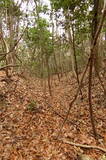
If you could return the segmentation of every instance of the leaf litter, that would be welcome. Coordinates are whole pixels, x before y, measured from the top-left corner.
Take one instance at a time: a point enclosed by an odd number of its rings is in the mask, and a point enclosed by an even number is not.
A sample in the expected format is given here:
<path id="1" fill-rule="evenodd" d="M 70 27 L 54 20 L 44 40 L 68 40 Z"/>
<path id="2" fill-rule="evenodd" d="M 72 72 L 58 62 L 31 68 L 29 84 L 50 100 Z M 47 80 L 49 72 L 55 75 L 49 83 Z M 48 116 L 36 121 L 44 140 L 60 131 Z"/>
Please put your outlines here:
<path id="1" fill-rule="evenodd" d="M 54 139 L 58 134 L 60 126 L 67 113 L 70 101 L 72 100 L 78 86 L 74 78 L 69 78 L 63 77 L 59 83 L 55 76 L 52 85 L 52 91 L 53 95 L 50 97 L 47 85 L 46 78 L 43 81 L 45 85 L 42 86 L 41 80 L 36 78 L 29 78 L 26 80 L 16 75 L 13 76 L 9 82 L 1 81 L 1 80 L 6 78 L 4 74 L 0 74 L 0 83 L 1 90 L 0 97 L 1 101 L 0 106 L 0 160 L 77 160 L 77 153 L 80 152 L 89 155 L 95 159 L 99 159 L 99 157 L 104 155 L 100 151 L 83 149 L 56 141 Z M 80 95 L 72 108 L 66 124 L 64 126 L 61 134 L 61 138 L 65 138 L 75 143 L 85 144 L 92 145 L 96 145 L 96 142 L 93 136 L 92 131 L 89 115 L 89 109 L 87 95 L 87 81 L 84 82 L 85 87 L 82 89 L 83 93 L 83 100 L 80 100 Z M 93 93 L 92 97 L 93 101 L 94 117 L 95 115 L 96 126 L 99 136 L 99 146 L 106 147 L 106 109 L 104 105 L 104 99 L 102 91 L 100 86 L 97 80 L 95 78 L 96 84 L 93 85 Z M 36 104 L 34 110 L 27 107 L 34 103 Z"/>

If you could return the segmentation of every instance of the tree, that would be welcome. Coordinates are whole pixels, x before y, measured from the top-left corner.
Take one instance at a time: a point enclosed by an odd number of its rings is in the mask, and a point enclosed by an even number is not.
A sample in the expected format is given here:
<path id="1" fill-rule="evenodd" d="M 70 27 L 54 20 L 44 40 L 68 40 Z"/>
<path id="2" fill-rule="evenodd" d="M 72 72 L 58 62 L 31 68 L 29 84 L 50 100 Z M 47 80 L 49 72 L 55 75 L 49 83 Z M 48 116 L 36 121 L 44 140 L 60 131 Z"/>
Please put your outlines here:
<path id="1" fill-rule="evenodd" d="M 3 51 L 4 57 L 3 55 L 3 60 L 5 60 L 7 66 L 10 65 L 14 65 L 13 66 L 16 64 L 16 51 L 17 45 L 16 45 L 18 40 L 19 34 L 19 23 L 22 15 L 22 11 L 21 13 L 19 6 L 16 5 L 14 1 L 8 0 L 2 0 L 0 3 L 1 13 L 2 17 L 1 15 L 1 22 L 0 20 L 1 28 L 1 39 L 3 46 Z M 7 67 L 6 72 L 7 76 L 9 76 L 8 67 Z M 11 67 L 12 70 L 14 68 L 12 67 Z"/>

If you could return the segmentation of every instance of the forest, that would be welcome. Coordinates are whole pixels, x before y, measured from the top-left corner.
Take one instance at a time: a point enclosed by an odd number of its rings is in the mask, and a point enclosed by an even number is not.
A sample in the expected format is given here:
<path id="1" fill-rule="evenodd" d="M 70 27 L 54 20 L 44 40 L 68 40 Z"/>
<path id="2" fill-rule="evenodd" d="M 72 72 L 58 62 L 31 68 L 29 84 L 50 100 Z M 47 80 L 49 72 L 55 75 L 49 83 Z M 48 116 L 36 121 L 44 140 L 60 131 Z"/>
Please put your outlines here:
<path id="1" fill-rule="evenodd" d="M 0 0 L 0 160 L 106 160 L 106 0 Z"/>

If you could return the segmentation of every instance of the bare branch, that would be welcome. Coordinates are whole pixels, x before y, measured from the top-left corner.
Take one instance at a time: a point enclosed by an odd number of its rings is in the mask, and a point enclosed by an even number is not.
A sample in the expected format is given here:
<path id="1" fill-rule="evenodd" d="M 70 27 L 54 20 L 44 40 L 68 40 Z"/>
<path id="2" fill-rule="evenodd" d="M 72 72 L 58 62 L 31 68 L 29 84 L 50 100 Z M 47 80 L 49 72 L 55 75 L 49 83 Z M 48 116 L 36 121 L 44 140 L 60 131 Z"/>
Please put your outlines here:
<path id="1" fill-rule="evenodd" d="M 105 153 L 106 153 L 106 149 L 98 146 L 89 145 L 85 145 L 77 143 L 74 143 L 65 139 L 59 139 L 60 142 L 72 145 L 78 147 L 89 149 L 94 149 L 99 150 Z"/>
<path id="2" fill-rule="evenodd" d="M 9 64 L 9 65 L 4 66 L 0 68 L 0 70 L 4 70 L 6 68 L 15 67 L 19 67 L 21 65 L 13 65 Z"/>

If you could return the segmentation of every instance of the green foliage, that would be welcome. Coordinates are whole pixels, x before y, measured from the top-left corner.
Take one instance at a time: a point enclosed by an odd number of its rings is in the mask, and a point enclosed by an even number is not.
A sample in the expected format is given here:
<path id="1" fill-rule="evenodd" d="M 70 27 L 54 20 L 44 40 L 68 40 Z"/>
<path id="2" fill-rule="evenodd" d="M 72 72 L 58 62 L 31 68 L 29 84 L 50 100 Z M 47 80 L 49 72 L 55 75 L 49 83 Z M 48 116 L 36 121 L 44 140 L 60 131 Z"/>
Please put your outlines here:
<path id="1" fill-rule="evenodd" d="M 42 7 L 42 11 L 44 14 L 48 11 L 49 11 L 48 7 L 49 6 L 45 5 Z"/>
<path id="2" fill-rule="evenodd" d="M 90 26 L 92 19 L 91 21 L 92 17 L 91 17 L 92 15 L 90 11 L 89 13 L 89 7 L 92 7 L 92 4 L 90 0 L 58 0 L 60 1 L 55 0 L 51 0 L 52 5 L 55 10 L 57 11 L 62 8 L 63 10 L 63 15 L 64 13 L 67 19 L 69 23 L 69 20 L 73 25 L 75 29 L 75 40 L 79 43 L 81 43 L 83 37 L 84 39 L 85 40 L 88 36 L 87 34 L 91 32 L 91 26 Z M 69 24 L 65 23 L 64 24 L 65 28 L 67 28 Z M 81 40 L 80 38 L 81 36 Z"/>
<path id="3" fill-rule="evenodd" d="M 44 14 L 49 10 L 47 5 L 43 5 L 42 7 L 42 5 L 38 5 L 37 8 L 37 12 L 40 13 L 44 13 Z"/>
<path id="4" fill-rule="evenodd" d="M 32 112 L 36 110 L 37 104 L 37 102 L 33 100 L 28 104 L 27 109 L 27 110 Z"/>
<path id="5" fill-rule="evenodd" d="M 39 77 L 40 75 L 42 78 L 42 74 L 40 70 L 41 70 L 42 66 L 42 58 L 43 60 L 44 61 L 49 60 L 49 59 L 53 52 L 52 37 L 52 35 L 48 29 L 49 24 L 48 23 L 44 18 L 40 18 L 40 17 L 36 20 L 36 23 L 35 27 L 32 27 L 28 28 L 27 32 L 26 33 L 24 39 L 25 37 L 25 40 L 26 44 L 30 51 L 28 52 L 30 52 L 29 56 L 30 56 L 29 66 L 32 73 L 33 73 Z M 45 67 L 43 67 L 43 73 L 44 73 L 46 77 L 47 75 L 47 68 Z M 32 49 L 32 54 L 31 52 Z"/>
<path id="6" fill-rule="evenodd" d="M 0 7 L 4 7 L 3 8 L 5 7 L 7 8 L 14 3 L 12 2 L 14 1 L 9 0 L 1 0 L 0 3 Z"/>
<path id="7" fill-rule="evenodd" d="M 76 8 L 76 11 L 78 9 L 82 10 L 81 11 L 85 9 L 89 4 L 89 1 L 81 0 L 57 0 L 59 1 L 55 0 L 50 0 L 52 5 L 54 8 L 55 9 L 57 10 L 63 8 L 63 10 L 67 10 L 68 9 L 73 12 Z"/>
<path id="8" fill-rule="evenodd" d="M 47 30 L 48 25 L 47 21 L 45 19 L 41 18 L 36 21 L 37 25 L 36 27 L 29 28 L 26 33 L 26 35 L 25 39 L 28 46 L 28 47 L 32 47 L 40 49 L 42 53 L 43 52 L 44 54 L 48 53 L 49 55 L 52 51 L 52 35 L 48 29 Z"/>
<path id="9" fill-rule="evenodd" d="M 7 11 L 8 16 L 10 14 L 15 17 L 23 15 L 22 14 L 22 13 L 19 6 L 17 6 L 13 0 L 1 0 L 0 3 L 0 9 L 3 10 L 3 13 L 6 9 Z"/>
<path id="10" fill-rule="evenodd" d="M 37 75 L 37 77 L 48 77 L 48 68 L 50 68 L 50 74 L 54 73 L 67 71 L 68 66 L 70 66 L 70 59 L 73 57 L 70 57 L 70 46 L 73 47 L 72 40 L 73 42 L 73 32 L 74 34 L 75 50 L 78 63 L 79 66 L 82 66 L 82 63 L 85 64 L 86 54 L 83 54 L 84 51 L 88 53 L 85 48 L 90 48 L 84 45 L 89 45 L 89 41 L 91 37 L 91 28 L 93 16 L 93 11 L 94 1 L 90 0 L 50 0 L 51 7 L 44 5 L 42 0 L 34 0 L 32 6 L 31 11 L 28 6 L 31 1 L 27 0 L 22 0 L 16 3 L 16 0 L 0 0 L 1 25 L 3 32 L 3 36 L 6 40 L 10 47 L 14 45 L 16 40 L 18 40 L 22 32 L 25 33 L 24 36 L 22 36 L 18 46 L 15 47 L 17 55 L 15 63 L 19 63 L 19 60 L 24 68 L 24 69 L 29 70 L 32 74 Z M 5 52 L 5 47 L 1 44 L 0 49 L 0 53 Z M 48 22 L 47 18 L 42 18 L 46 13 L 50 21 Z M 22 11 L 24 3 L 26 7 L 22 15 Z M 25 32 L 22 28 L 26 27 L 27 24 L 27 28 Z M 106 31 L 105 27 L 101 30 L 104 32 Z M 5 64 L 5 56 L 2 62 Z M 99 3 L 103 3 L 103 0 L 102 1 Z M 20 22 L 21 15 L 22 18 Z M 64 33 L 62 36 L 62 31 Z M 52 34 L 51 32 L 52 29 Z M 61 31 L 61 36 L 60 34 Z M 69 34 L 70 31 L 70 36 Z"/>

